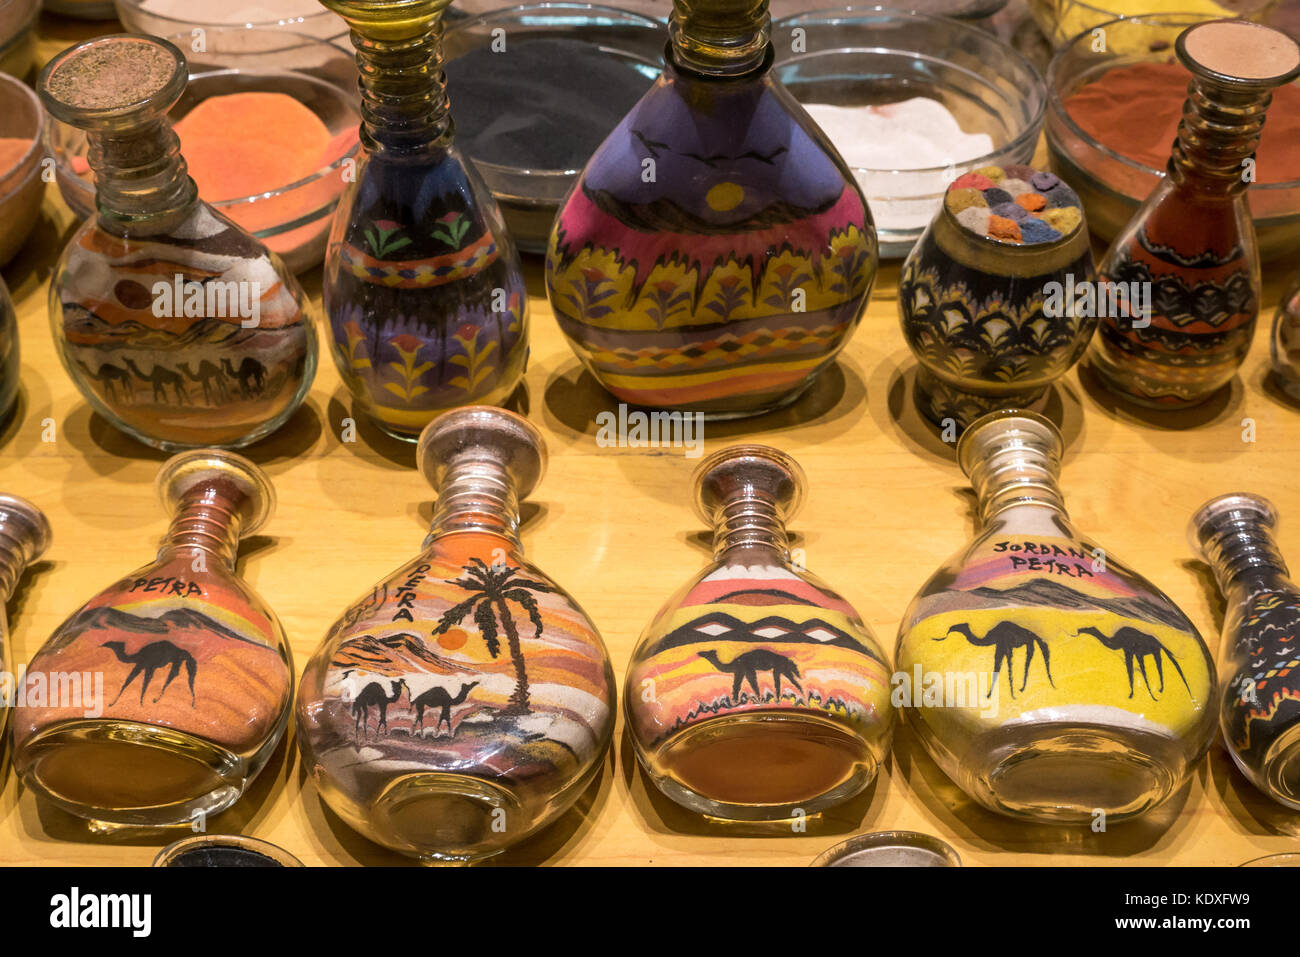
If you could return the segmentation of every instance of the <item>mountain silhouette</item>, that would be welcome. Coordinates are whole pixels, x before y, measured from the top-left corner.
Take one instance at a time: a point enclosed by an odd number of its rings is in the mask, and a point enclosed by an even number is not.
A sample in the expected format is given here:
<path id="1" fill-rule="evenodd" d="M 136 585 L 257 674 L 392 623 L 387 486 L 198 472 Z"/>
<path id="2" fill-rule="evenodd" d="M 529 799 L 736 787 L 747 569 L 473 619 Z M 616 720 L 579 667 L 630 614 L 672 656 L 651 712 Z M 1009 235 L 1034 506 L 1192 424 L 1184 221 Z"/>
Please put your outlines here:
<path id="1" fill-rule="evenodd" d="M 331 662 L 331 666 L 346 669 L 381 670 L 386 667 L 399 666 L 413 659 L 448 673 L 463 673 L 467 670 L 463 664 L 449 660 L 429 650 L 418 636 L 408 633 L 398 633 L 381 637 L 364 635 L 345 641 L 340 645 Z"/>
<path id="2" fill-rule="evenodd" d="M 268 648 L 267 642 L 244 636 L 196 610 L 187 608 L 171 609 L 156 617 L 136 615 L 109 606 L 83 610 L 67 621 L 60 630 L 56 647 L 63 647 L 77 637 L 91 630 L 99 629 L 143 635 L 165 635 L 175 631 L 194 629 L 210 632 L 231 640 Z"/>
<path id="3" fill-rule="evenodd" d="M 798 622 L 779 616 L 769 616 L 753 622 L 746 622 L 725 613 L 712 612 L 684 624 L 661 638 L 648 652 L 652 656 L 668 649 L 686 645 L 732 641 L 752 643 L 796 643 L 849 648 L 875 658 L 870 649 L 845 631 L 819 618 Z M 809 635 L 813 631 L 829 632 L 834 637 L 823 640 Z M 701 630 L 707 626 L 712 626 L 709 631 Z"/>
<path id="4" fill-rule="evenodd" d="M 1143 597 L 1123 598 L 1103 598 L 1087 595 L 1057 581 L 1045 578 L 1039 578 L 1004 589 L 999 589 L 985 586 L 967 590 L 966 594 L 977 597 L 996 607 L 1033 606 L 1037 605 L 1061 608 L 1103 610 L 1126 617 L 1156 622 L 1180 629 L 1188 627 L 1186 619 L 1170 604 L 1157 602 Z"/>

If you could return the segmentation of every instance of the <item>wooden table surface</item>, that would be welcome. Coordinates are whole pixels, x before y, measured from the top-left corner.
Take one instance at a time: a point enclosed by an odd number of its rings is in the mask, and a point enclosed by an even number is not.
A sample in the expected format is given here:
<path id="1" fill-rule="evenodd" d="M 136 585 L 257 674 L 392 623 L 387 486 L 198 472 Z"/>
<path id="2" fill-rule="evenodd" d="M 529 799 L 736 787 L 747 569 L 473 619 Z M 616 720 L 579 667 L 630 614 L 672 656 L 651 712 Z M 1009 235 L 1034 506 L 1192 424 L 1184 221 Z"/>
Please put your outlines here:
<path id="1" fill-rule="evenodd" d="M 557 825 L 497 860 L 517 864 L 665 865 L 802 864 L 854 833 L 885 829 L 923 830 L 951 842 L 967 864 L 1232 864 L 1297 848 L 1300 818 L 1256 794 L 1217 743 L 1182 793 L 1148 817 L 1097 834 L 1088 829 L 1028 826 L 981 811 L 950 783 L 905 731 L 899 731 L 888 766 L 866 794 L 792 834 L 709 824 L 659 796 L 638 768 L 622 718 L 598 781 Z M 791 525 L 808 567 L 845 594 L 890 649 L 903 611 L 922 581 L 973 534 L 972 500 L 948 447 L 920 419 L 910 400 L 915 364 L 901 336 L 896 309 L 897 264 L 883 266 L 865 320 L 838 362 L 800 403 L 780 414 L 705 429 L 705 452 L 738 441 L 763 441 L 795 455 L 809 474 L 808 504 Z M 1051 409 L 1069 442 L 1061 479 L 1075 523 L 1170 594 L 1216 649 L 1223 607 L 1207 569 L 1192 559 L 1183 531 L 1191 512 L 1210 495 L 1237 489 L 1263 493 L 1281 506 L 1283 551 L 1300 563 L 1300 412 L 1266 384 L 1268 325 L 1290 265 L 1266 267 L 1266 305 L 1251 354 L 1232 388 L 1196 412 L 1155 414 L 1116 405 L 1085 370 L 1072 372 L 1057 386 Z M 530 558 L 572 593 L 601 629 L 620 680 L 640 631 L 665 599 L 708 560 L 699 522 L 689 509 L 692 460 L 679 451 L 601 448 L 594 417 L 616 405 L 581 368 L 559 333 L 543 293 L 539 261 L 528 261 L 533 354 L 526 378 L 529 414 L 545 434 L 552 458 L 521 536 Z M 28 661 L 59 623 L 114 578 L 151 560 L 167 522 L 152 485 L 163 455 L 120 434 L 91 412 L 57 361 L 46 315 L 51 266 L 76 222 L 51 185 L 33 239 L 4 270 L 21 326 L 23 386 L 18 414 L 0 437 L 0 490 L 28 497 L 46 511 L 54 530 L 53 545 L 20 583 L 10 606 L 11 666 Z M 283 429 L 246 452 L 267 469 L 279 493 L 279 509 L 262 534 L 244 544 L 240 572 L 281 616 L 299 669 L 339 612 L 418 550 L 431 516 L 431 491 L 413 469 L 413 449 L 363 426 L 355 443 L 341 442 L 342 420 L 354 411 L 332 363 L 325 355 L 304 407 Z M 264 837 L 311 864 L 400 864 L 406 861 L 354 834 L 326 808 L 304 775 L 291 730 L 245 799 L 208 823 L 211 830 Z M 144 865 L 178 833 L 91 834 L 78 819 L 38 803 L 7 768 L 0 798 L 0 864 Z M 45 17 L 42 60 L 90 29 Z M 319 303 L 319 269 L 303 278 Z M 1246 419 L 1254 424 L 1255 441 L 1243 441 Z"/>

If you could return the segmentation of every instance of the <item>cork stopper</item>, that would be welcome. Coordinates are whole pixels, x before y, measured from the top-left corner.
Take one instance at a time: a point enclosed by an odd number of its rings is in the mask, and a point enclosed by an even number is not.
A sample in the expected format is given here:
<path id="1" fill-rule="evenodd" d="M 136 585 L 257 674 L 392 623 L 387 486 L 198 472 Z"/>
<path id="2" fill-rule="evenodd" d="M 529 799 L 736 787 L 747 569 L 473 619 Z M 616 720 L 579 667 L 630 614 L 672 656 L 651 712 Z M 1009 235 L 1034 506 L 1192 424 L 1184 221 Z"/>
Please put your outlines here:
<path id="1" fill-rule="evenodd" d="M 461 407 L 441 415 L 426 426 L 419 438 L 417 448 L 417 466 L 434 489 L 439 489 L 452 466 L 478 462 L 500 466 L 513 483 L 515 494 L 520 501 L 534 490 L 546 470 L 547 454 L 544 440 L 536 427 L 520 415 L 498 407 L 478 405 Z"/>
<path id="2" fill-rule="evenodd" d="M 1055 244 L 1073 237 L 1083 228 L 1084 218 L 1081 203 L 1075 191 L 1053 173 L 1023 165 L 983 167 L 960 176 L 950 185 L 945 195 L 945 211 L 962 230 L 980 239 L 1006 244 L 1030 246 Z"/>
<path id="3" fill-rule="evenodd" d="M 732 446 L 718 451 L 704 459 L 697 468 L 694 476 L 695 504 L 698 515 L 711 525 L 716 524 L 720 511 L 741 501 L 754 501 L 774 508 L 783 520 L 794 515 L 802 504 L 806 486 L 805 472 L 792 457 L 774 448 L 756 444 Z"/>
<path id="4" fill-rule="evenodd" d="M 133 125 L 144 118 L 164 115 L 179 98 L 189 80 L 186 62 L 178 47 L 162 39 L 129 34 L 115 34 L 80 43 L 60 53 L 45 66 L 38 80 L 37 88 L 46 109 L 58 119 L 84 129 L 105 130 Z"/>
<path id="5" fill-rule="evenodd" d="M 1178 37 L 1176 47 L 1179 58 L 1193 73 L 1204 78 L 1241 87 L 1267 89 L 1290 82 L 1300 76 L 1300 45 L 1288 35 L 1270 27 L 1242 20 L 1217 20 L 1191 26 Z"/>
<path id="6" fill-rule="evenodd" d="M 197 493 L 207 492 L 240 517 L 239 538 L 247 537 L 265 525 L 273 512 L 275 504 L 275 492 L 270 480 L 259 466 L 241 455 L 221 449 L 196 449 L 177 454 L 164 463 L 157 477 L 157 486 L 161 498 L 169 513 L 174 513 L 181 502 Z"/>

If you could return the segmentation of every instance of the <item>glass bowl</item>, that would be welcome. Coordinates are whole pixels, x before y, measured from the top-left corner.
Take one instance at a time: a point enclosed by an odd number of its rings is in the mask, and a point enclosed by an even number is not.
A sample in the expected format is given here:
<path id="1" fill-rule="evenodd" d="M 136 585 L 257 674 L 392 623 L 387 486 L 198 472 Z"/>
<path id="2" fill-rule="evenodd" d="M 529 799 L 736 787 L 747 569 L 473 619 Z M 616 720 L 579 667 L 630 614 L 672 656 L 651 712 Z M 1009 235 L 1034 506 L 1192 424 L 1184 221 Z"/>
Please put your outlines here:
<path id="1" fill-rule="evenodd" d="M 786 18 L 773 24 L 777 76 L 800 103 L 822 103 L 846 107 L 880 105 L 919 96 L 938 100 L 954 115 L 964 132 L 989 134 L 995 149 L 970 160 L 919 169 L 874 169 L 854 164 L 851 156 L 845 158 L 866 196 L 875 220 L 882 258 L 904 257 L 941 207 L 948 184 L 967 171 L 990 165 L 1028 164 L 1032 159 L 1043 121 L 1046 93 L 1042 80 L 1026 58 L 990 33 L 960 21 L 874 7 L 850 7 Z"/>
<path id="2" fill-rule="evenodd" d="M 20 78 L 25 77 L 33 64 L 35 52 L 35 27 L 40 8 L 40 0 L 0 0 L 0 72 Z"/>
<path id="3" fill-rule="evenodd" d="M 186 54 L 191 76 L 186 91 L 168 116 L 175 124 L 196 105 L 209 97 L 242 92 L 275 92 L 288 94 L 313 110 L 331 134 L 331 159 L 306 178 L 258 193 L 209 203 L 275 251 L 296 274 L 321 263 L 332 216 L 347 175 L 354 169 L 359 144 L 354 138 L 360 120 L 355 65 L 350 55 L 328 42 L 279 30 L 233 27 L 207 30 L 203 51 L 195 52 L 191 33 L 170 37 Z M 94 210 L 93 176 L 85 160 L 86 142 L 81 131 L 52 118 L 47 128 L 46 150 L 55 160 L 56 181 L 67 205 L 84 218 Z M 235 136 L 256 135 L 255 129 L 232 130 Z"/>
<path id="4" fill-rule="evenodd" d="M 1202 14 L 1171 14 L 1114 20 L 1100 25 L 1106 32 L 1105 52 L 1094 52 L 1091 33 L 1082 34 L 1057 51 L 1050 66 L 1047 79 L 1049 103 L 1046 125 L 1047 150 L 1053 170 L 1075 189 L 1083 203 L 1090 228 L 1100 238 L 1109 243 L 1129 221 L 1165 173 L 1124 156 L 1090 136 L 1066 113 L 1065 100 L 1110 69 L 1142 62 L 1175 62 L 1174 41 L 1186 27 L 1213 17 Z M 1274 260 L 1294 250 L 1300 239 L 1300 180 L 1275 183 L 1253 183 L 1245 193 L 1256 230 L 1261 259 Z"/>
<path id="5" fill-rule="evenodd" d="M 347 37 L 348 29 L 343 19 L 314 0 L 262 0 L 261 4 L 224 0 L 199 4 L 190 0 L 114 0 L 116 15 L 128 32 L 165 37 L 185 33 L 188 39 L 195 28 L 214 29 L 233 27 L 247 27 L 268 30 L 284 30 L 294 35 L 332 41 Z M 258 20 L 247 20 L 249 10 L 258 10 Z"/>
<path id="6" fill-rule="evenodd" d="M 36 94 L 21 81 L 0 72 L 0 137 L 32 141 L 29 146 L 14 161 L 0 164 L 0 266 L 4 265 L 18 252 L 38 220 L 46 181 L 41 177 L 42 135 L 48 119 Z"/>
<path id="7" fill-rule="evenodd" d="M 283 849 L 266 841 L 241 835 L 202 834 L 178 840 L 164 847 L 155 858 L 151 866 L 156 867 L 303 867 L 302 861 Z"/>
<path id="8" fill-rule="evenodd" d="M 660 74 L 667 31 L 663 22 L 609 7 L 578 3 L 537 3 L 498 10 L 448 24 L 443 43 L 451 106 L 459 146 L 470 157 L 501 207 L 508 229 L 522 252 L 544 253 L 555 214 L 593 151 Z M 608 71 L 627 70 L 631 77 L 614 99 L 596 100 L 602 85 L 590 83 L 583 102 L 568 100 L 547 111 L 549 71 L 564 72 L 570 64 L 557 55 L 538 64 L 492 51 L 496 36 L 504 37 L 509 52 L 536 42 L 587 44 L 605 60 Z M 467 108 L 466 103 L 486 101 L 494 89 L 507 91 L 512 84 L 521 97 L 535 97 L 535 119 L 507 138 L 499 135 L 499 110 Z M 545 146 L 560 139 L 547 124 L 562 123 L 560 109 L 571 116 L 585 106 L 608 122 L 608 129 L 601 123 L 592 123 L 577 136 L 571 124 L 566 149 L 572 154 L 558 168 Z M 629 95 L 638 84 L 641 93 Z M 491 149 L 491 159 L 481 154 Z"/>
<path id="9" fill-rule="evenodd" d="M 1200 15 L 1204 19 L 1232 17 L 1260 18 L 1277 0 L 1140 0 L 1136 1 L 1114 0 L 1104 3 L 1086 3 L 1079 0 L 1028 0 L 1030 11 L 1035 21 L 1054 47 L 1061 47 L 1083 32 L 1116 20 L 1134 16 L 1149 17 L 1187 13 Z"/>

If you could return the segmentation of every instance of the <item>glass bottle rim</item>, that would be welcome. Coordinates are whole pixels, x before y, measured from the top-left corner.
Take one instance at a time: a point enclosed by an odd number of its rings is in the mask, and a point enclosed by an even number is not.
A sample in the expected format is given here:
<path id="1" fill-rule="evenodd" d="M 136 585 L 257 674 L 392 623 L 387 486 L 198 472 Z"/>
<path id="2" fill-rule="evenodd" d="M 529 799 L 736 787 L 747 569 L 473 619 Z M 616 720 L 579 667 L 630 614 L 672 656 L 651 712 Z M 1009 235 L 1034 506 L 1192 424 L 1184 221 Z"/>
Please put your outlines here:
<path id="1" fill-rule="evenodd" d="M 1004 448 L 1035 448 L 1058 460 L 1063 450 L 1063 439 L 1057 426 L 1049 419 L 1039 413 L 1028 410 L 1012 408 L 992 411 L 981 416 L 969 424 L 958 439 L 956 450 L 957 461 L 964 474 L 970 478 L 976 465 L 986 457 L 988 451 L 1000 437 Z"/>
<path id="2" fill-rule="evenodd" d="M 126 33 L 117 33 L 93 38 L 69 47 L 52 58 L 41 70 L 35 85 L 43 105 L 50 115 L 61 121 L 84 130 L 115 129 L 133 126 L 135 118 L 151 112 L 163 117 L 183 92 L 188 84 L 188 65 L 183 53 L 170 41 L 157 37 Z M 171 76 L 157 89 L 134 101 L 107 107 L 75 107 L 54 96 L 49 89 L 50 78 L 69 61 L 96 47 L 129 43 L 154 46 L 171 55 L 175 62 Z"/>
<path id="3" fill-rule="evenodd" d="M 711 453 L 698 464 L 692 477 L 694 509 L 700 518 L 711 525 L 715 519 L 714 510 L 720 498 L 720 483 L 723 467 L 729 471 L 728 478 L 752 491 L 757 491 L 761 487 L 786 519 L 795 515 L 803 504 L 807 484 L 806 473 L 793 456 L 773 447 L 755 443 L 728 446 Z"/>
<path id="4" fill-rule="evenodd" d="M 29 563 L 40 557 L 49 546 L 52 536 L 51 526 L 47 517 L 40 508 L 30 501 L 22 497 L 6 493 L 0 493 L 0 532 L 12 521 L 20 526 L 17 533 L 26 548 L 25 562 Z"/>
<path id="5" fill-rule="evenodd" d="M 224 449 L 208 448 L 189 450 L 175 455 L 164 462 L 158 473 L 156 484 L 161 499 L 166 509 L 173 510 L 187 491 L 217 477 L 232 482 L 246 495 L 246 503 L 239 532 L 241 538 L 249 536 L 264 526 L 274 512 L 276 499 L 274 487 L 266 474 L 258 465 L 242 455 Z"/>
<path id="6" fill-rule="evenodd" d="M 1187 539 L 1193 553 L 1207 559 L 1206 548 L 1209 541 L 1222 532 L 1210 530 L 1211 525 L 1228 516 L 1234 516 L 1231 520 L 1233 527 L 1249 521 L 1271 530 L 1277 527 L 1278 513 L 1276 507 L 1269 499 L 1253 493 L 1233 492 L 1218 495 L 1202 504 L 1193 514 L 1187 525 Z"/>
<path id="7" fill-rule="evenodd" d="M 417 442 L 417 467 L 431 486 L 438 489 L 452 462 L 471 450 L 478 450 L 480 458 L 498 463 L 514 483 L 516 497 L 521 501 L 535 489 L 547 469 L 549 457 L 545 441 L 539 429 L 522 415 L 497 406 L 469 405 L 451 410 L 433 419 L 422 431 Z"/>

